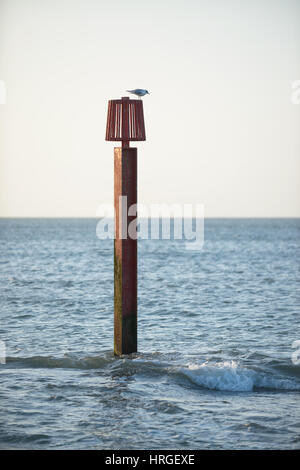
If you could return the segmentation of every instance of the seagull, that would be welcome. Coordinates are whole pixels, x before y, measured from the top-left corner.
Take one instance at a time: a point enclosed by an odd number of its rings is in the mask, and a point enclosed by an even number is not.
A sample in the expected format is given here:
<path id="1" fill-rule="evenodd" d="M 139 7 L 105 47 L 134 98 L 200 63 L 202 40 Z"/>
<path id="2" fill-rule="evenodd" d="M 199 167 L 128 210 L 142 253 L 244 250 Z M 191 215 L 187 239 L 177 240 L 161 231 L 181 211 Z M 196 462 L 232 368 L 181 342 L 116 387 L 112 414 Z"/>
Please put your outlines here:
<path id="1" fill-rule="evenodd" d="M 132 90 L 126 90 L 126 91 L 139 97 L 140 99 L 143 95 L 144 97 L 147 94 L 151 94 L 147 91 L 149 90 L 141 89 L 136 89 Z"/>

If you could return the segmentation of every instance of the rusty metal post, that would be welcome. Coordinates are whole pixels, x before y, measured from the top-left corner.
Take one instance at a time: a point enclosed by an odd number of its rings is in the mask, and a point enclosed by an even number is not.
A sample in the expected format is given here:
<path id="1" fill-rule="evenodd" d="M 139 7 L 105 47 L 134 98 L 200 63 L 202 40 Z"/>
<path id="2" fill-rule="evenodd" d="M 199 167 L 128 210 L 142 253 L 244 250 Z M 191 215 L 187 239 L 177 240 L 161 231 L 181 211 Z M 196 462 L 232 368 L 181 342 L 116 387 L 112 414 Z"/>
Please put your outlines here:
<path id="1" fill-rule="evenodd" d="M 114 188 L 115 222 L 114 259 L 114 351 L 115 355 L 129 354 L 137 351 L 137 239 L 128 236 L 128 226 L 135 219 L 136 215 L 132 216 L 128 216 L 128 208 L 137 202 L 137 148 L 114 148 Z"/>
<path id="2" fill-rule="evenodd" d="M 128 215 L 128 209 L 133 205 L 137 204 L 137 148 L 130 148 L 130 141 L 142 141 L 146 140 L 143 110 L 143 104 L 141 100 L 133 100 L 123 96 L 121 100 L 110 100 L 108 104 L 106 135 L 106 141 L 122 141 L 122 147 L 114 148 L 114 194 L 115 216 L 114 264 L 114 355 L 128 354 L 137 352 L 137 239 L 136 224 L 133 220 L 137 218 L 136 210 L 132 215 Z M 130 225 L 132 229 L 129 237 L 128 229 Z"/>

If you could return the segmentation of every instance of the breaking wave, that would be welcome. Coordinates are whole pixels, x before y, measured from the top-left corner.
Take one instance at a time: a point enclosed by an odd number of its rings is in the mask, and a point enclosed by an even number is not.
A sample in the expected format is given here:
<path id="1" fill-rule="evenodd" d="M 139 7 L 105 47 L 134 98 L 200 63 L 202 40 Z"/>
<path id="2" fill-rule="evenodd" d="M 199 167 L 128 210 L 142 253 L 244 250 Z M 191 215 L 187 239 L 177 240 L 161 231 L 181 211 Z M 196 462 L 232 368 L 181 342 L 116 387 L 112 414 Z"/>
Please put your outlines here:
<path id="1" fill-rule="evenodd" d="M 277 367 L 256 370 L 242 366 L 237 361 L 211 362 L 204 362 L 200 364 L 192 364 L 185 366 L 171 364 L 168 357 L 160 356 L 157 361 L 153 356 L 139 354 L 115 358 L 112 352 L 106 352 L 99 356 L 77 357 L 66 355 L 60 358 L 51 356 L 15 357 L 7 357 L 6 364 L 0 367 L 19 368 L 43 368 L 74 369 L 106 369 L 106 373 L 121 376 L 146 375 L 150 377 L 168 376 L 175 378 L 183 378 L 204 389 L 220 391 L 241 392 L 257 391 L 262 389 L 280 391 L 300 391 L 300 384 L 298 368 L 285 367 L 281 366 L 279 371 Z"/>
<path id="2" fill-rule="evenodd" d="M 267 374 L 242 367 L 235 361 L 227 361 L 214 364 L 206 362 L 199 365 L 189 365 L 188 368 L 182 369 L 182 373 L 195 384 L 211 390 L 228 391 L 249 392 L 261 389 L 295 391 L 300 391 L 300 382 L 283 377 L 276 377 L 270 374 Z"/>

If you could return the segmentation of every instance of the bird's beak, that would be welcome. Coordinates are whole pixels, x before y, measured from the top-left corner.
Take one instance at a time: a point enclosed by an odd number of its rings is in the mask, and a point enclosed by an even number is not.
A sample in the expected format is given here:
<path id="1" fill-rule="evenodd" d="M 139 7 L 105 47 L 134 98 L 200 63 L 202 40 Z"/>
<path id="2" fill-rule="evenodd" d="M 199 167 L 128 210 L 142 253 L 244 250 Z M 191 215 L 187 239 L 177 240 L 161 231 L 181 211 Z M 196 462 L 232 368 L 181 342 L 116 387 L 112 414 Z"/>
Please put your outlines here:
<path id="1" fill-rule="evenodd" d="M 147 90 L 147 94 L 151 94 L 148 92 Z"/>

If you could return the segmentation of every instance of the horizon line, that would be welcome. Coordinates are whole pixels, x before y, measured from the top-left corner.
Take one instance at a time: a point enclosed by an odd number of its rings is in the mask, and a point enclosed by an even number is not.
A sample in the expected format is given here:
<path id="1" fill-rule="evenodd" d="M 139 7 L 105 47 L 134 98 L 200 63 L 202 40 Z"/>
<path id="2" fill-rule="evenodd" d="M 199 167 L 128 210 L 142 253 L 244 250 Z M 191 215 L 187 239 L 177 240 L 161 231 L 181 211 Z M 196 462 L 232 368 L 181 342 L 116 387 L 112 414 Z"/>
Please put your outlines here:
<path id="1" fill-rule="evenodd" d="M 57 219 L 101 219 L 105 217 L 105 215 L 101 215 L 97 216 L 0 216 L 0 220 L 3 219 Z M 300 219 L 300 215 L 298 216 L 204 216 L 204 219 Z M 169 219 L 169 217 L 139 217 L 137 218 L 144 219 Z M 195 216 L 189 217 L 175 217 L 171 216 L 170 219 L 178 219 L 176 218 L 185 219 L 196 218 Z M 115 219 L 112 217 L 108 217 L 108 219 Z"/>

